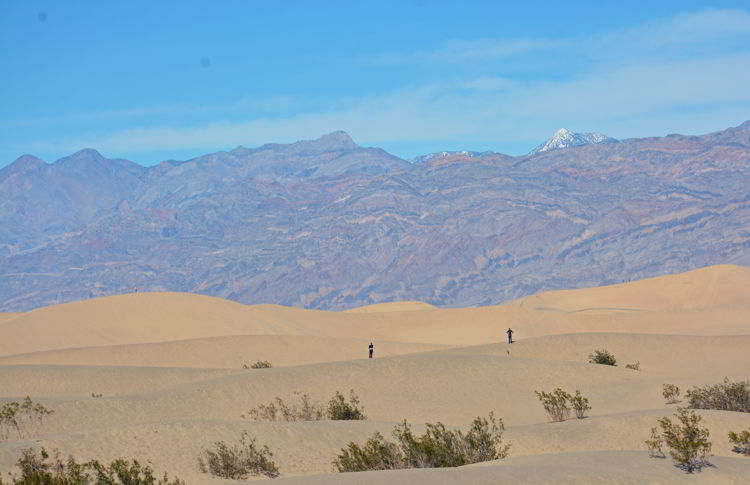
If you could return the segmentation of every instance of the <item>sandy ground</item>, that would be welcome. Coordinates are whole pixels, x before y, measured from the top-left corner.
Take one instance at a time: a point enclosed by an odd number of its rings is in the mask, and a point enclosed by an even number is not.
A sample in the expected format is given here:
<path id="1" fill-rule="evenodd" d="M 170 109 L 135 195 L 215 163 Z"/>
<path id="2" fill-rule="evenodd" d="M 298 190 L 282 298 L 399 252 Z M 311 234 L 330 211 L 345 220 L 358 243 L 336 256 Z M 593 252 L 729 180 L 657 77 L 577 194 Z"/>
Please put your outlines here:
<path id="1" fill-rule="evenodd" d="M 750 413 L 699 411 L 711 433 L 715 466 L 689 477 L 672 466 L 671 460 L 650 459 L 643 443 L 658 418 L 672 414 L 680 404 L 665 404 L 660 392 L 663 383 L 675 383 L 683 389 L 723 380 L 750 380 L 750 268 L 722 265 L 682 274 L 604 287 L 544 293 L 497 306 L 442 310 L 416 301 L 382 304 L 346 312 L 309 311 L 270 305 L 247 306 L 210 297 L 172 293 L 129 294 L 49 307 L 22 314 L 0 314 L 0 403 L 30 396 L 56 411 L 42 426 L 28 429 L 25 437 L 0 441 L 0 472 L 10 471 L 23 448 L 43 446 L 83 459 L 135 458 L 150 462 L 154 469 L 198 484 L 226 482 L 201 473 L 196 464 L 200 451 L 218 440 L 234 442 L 244 430 L 272 449 L 284 483 L 506 483 L 663 483 L 750 483 L 750 459 L 732 452 L 726 433 L 750 428 Z M 465 428 L 473 418 L 491 411 L 503 419 L 512 454 L 509 459 L 461 468 L 336 474 L 330 462 L 349 441 L 363 442 L 376 430 L 388 436 L 394 425 L 406 418 L 418 431 L 426 421 Z M 249 409 L 278 397 L 289 400 L 297 391 L 325 403 L 336 391 L 346 393 L 355 389 L 369 417 L 368 421 L 258 422 L 243 417 Z M 551 424 L 533 392 L 558 388 L 582 391 L 593 407 L 588 418 Z M 618 358 L 618 367 L 588 364 L 588 353 L 605 348 Z M 273 369 L 243 369 L 257 360 L 271 360 Z M 509 346 L 503 331 L 513 327 L 517 341 Z M 367 359 L 367 344 L 375 344 L 375 359 Z M 639 371 L 624 368 L 638 361 Z"/>

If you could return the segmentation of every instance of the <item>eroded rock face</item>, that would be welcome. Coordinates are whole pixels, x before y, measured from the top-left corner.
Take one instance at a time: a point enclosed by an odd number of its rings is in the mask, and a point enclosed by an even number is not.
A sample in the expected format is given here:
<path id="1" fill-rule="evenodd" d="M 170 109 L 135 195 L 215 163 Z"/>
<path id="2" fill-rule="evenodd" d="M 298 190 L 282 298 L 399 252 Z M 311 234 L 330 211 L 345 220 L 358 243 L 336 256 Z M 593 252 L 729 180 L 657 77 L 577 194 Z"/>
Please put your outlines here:
<path id="1" fill-rule="evenodd" d="M 316 140 L 215 153 L 184 162 L 168 161 L 148 169 L 124 160 L 110 160 L 88 149 L 51 164 L 26 156 L 0 171 L 0 311 L 25 310 L 44 305 L 130 291 L 174 290 L 204 293 L 248 303 L 268 302 L 312 308 L 339 309 L 396 299 L 421 300 L 446 307 L 495 303 L 543 290 L 590 286 L 677 272 L 717 263 L 750 264 L 750 121 L 738 127 L 698 137 L 676 135 L 579 146 L 516 158 L 495 153 L 449 152 L 411 164 L 376 148 L 361 148 L 341 131 Z"/>

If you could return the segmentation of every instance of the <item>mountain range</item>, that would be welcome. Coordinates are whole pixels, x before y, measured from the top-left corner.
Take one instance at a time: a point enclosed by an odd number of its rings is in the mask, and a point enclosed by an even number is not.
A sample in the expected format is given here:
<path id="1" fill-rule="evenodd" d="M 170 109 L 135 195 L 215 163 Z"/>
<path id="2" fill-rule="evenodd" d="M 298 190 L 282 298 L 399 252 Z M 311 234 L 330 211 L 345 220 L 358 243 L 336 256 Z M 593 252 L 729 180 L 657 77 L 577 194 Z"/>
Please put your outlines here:
<path id="1" fill-rule="evenodd" d="M 231 150 L 147 167 L 125 160 L 107 158 L 87 148 L 50 164 L 27 154 L 0 170 L 0 311 L 20 311 L 46 305 L 133 291 L 189 291 L 251 303 L 275 303 L 306 308 L 339 309 L 392 300 L 420 300 L 442 306 L 486 305 L 545 290 L 601 285 L 678 272 L 718 263 L 750 264 L 750 121 L 739 126 L 701 136 L 674 135 L 617 141 L 608 137 L 566 141 L 570 132 L 560 132 L 529 155 L 515 157 L 493 152 L 439 152 L 407 162 L 378 148 L 359 147 L 345 132 L 334 132 L 316 140 Z"/>

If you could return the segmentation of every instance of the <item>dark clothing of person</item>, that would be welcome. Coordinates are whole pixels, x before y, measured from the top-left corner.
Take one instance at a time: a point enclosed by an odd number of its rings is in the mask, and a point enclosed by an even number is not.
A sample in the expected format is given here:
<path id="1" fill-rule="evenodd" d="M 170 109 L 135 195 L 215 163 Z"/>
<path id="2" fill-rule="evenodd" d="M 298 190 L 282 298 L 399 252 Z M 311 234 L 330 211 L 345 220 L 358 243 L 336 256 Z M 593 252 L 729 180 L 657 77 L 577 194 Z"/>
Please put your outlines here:
<path id="1" fill-rule="evenodd" d="M 369 358 L 372 359 L 373 357 L 374 346 L 371 342 L 368 347 L 369 353 Z"/>
<path id="2" fill-rule="evenodd" d="M 510 344 L 514 343 L 513 342 L 512 338 L 513 330 L 509 328 L 506 333 L 507 333 L 508 337 L 508 343 Z"/>

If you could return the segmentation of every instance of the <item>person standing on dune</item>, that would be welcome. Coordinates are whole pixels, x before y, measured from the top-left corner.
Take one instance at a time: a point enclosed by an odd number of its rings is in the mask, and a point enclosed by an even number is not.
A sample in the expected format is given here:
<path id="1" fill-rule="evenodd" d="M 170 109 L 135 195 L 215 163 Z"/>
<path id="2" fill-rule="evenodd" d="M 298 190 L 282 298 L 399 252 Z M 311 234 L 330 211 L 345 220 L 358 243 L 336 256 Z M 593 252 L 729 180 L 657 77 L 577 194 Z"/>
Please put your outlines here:
<path id="1" fill-rule="evenodd" d="M 372 342 L 371 342 L 368 347 L 369 353 L 369 358 L 371 359 L 373 358 L 374 346 Z"/>
<path id="2" fill-rule="evenodd" d="M 507 332 L 506 332 L 508 336 L 508 343 L 511 344 L 513 343 L 512 337 L 513 331 L 511 328 L 508 328 Z"/>

